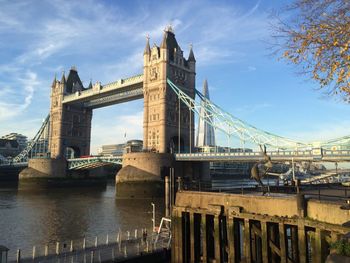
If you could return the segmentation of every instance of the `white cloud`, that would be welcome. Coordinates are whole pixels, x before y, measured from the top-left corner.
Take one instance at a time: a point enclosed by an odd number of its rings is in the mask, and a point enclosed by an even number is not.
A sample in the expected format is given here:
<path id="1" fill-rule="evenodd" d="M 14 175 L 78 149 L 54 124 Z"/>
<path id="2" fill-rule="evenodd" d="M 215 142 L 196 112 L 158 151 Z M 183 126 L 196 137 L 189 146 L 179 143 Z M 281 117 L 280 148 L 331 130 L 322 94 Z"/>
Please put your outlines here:
<path id="1" fill-rule="evenodd" d="M 250 114 L 255 113 L 260 110 L 265 108 L 269 108 L 273 106 L 269 103 L 259 103 L 261 104 L 248 105 L 242 106 L 244 107 L 237 108 L 232 112 L 238 113 L 238 116 L 241 113 L 246 114 Z"/>
<path id="2" fill-rule="evenodd" d="M 0 89 L 0 93 L 2 93 L 0 104 L 0 121 L 4 121 L 12 118 L 20 114 L 30 106 L 34 93 L 35 89 L 40 83 L 37 78 L 37 74 L 28 70 L 23 77 L 19 77 L 18 81 L 18 85 L 22 85 L 20 86 L 23 87 L 23 92 L 25 93 L 24 97 L 22 101 L 18 103 L 13 103 L 7 99 L 8 95 L 17 95 L 17 93 L 10 92 L 8 88 Z"/>
<path id="3" fill-rule="evenodd" d="M 257 68 L 254 66 L 248 66 L 248 72 L 256 71 Z"/>
<path id="4" fill-rule="evenodd" d="M 339 138 L 345 136 L 349 134 L 350 121 L 333 121 L 335 122 L 323 123 L 318 123 L 311 126 L 307 127 L 307 130 L 299 128 L 298 131 L 290 132 L 287 135 L 289 138 L 307 142 L 324 141 Z"/>

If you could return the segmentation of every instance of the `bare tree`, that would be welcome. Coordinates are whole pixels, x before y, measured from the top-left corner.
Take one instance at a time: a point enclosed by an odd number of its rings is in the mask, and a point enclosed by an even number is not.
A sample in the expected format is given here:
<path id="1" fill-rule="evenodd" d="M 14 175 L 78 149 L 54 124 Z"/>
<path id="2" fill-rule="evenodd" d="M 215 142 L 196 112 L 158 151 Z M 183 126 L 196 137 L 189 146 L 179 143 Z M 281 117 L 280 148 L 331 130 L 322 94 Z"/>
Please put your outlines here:
<path id="1" fill-rule="evenodd" d="M 302 73 L 319 82 L 321 87 L 330 95 L 338 95 L 348 102 L 350 102 L 350 10 L 350 0 L 296 0 L 293 4 L 285 8 L 282 13 L 278 16 L 278 23 L 274 27 L 274 38 L 278 47 L 277 52 L 281 58 L 298 65 L 302 68 Z"/>

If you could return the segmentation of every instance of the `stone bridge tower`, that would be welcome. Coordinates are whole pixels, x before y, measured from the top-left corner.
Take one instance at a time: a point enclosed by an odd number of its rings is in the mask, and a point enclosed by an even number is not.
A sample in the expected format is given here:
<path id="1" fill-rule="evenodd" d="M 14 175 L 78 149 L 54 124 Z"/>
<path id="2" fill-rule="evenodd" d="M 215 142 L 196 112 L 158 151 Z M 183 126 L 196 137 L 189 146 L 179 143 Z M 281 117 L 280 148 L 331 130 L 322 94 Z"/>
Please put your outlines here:
<path id="1" fill-rule="evenodd" d="M 178 152 L 179 150 L 188 152 L 193 146 L 194 142 L 194 117 L 192 112 L 181 102 L 179 110 L 179 100 L 176 95 L 167 84 L 167 78 L 194 99 L 195 93 L 195 67 L 196 61 L 191 47 L 188 59 L 184 58 L 183 53 L 176 39 L 172 28 L 168 27 L 164 32 L 163 39 L 159 48 L 155 43 L 151 49 L 148 38 L 144 52 L 144 82 L 143 86 L 144 90 L 144 148 L 153 151 L 161 153 Z"/>
<path id="2" fill-rule="evenodd" d="M 84 88 L 75 67 L 72 67 L 66 80 L 64 73 L 60 82 L 55 78 L 52 84 L 51 94 L 50 119 L 50 127 L 49 150 L 52 159 L 58 159 L 68 155 L 67 157 L 77 157 L 90 154 L 91 121 L 92 117 L 92 110 L 79 105 L 71 105 L 63 104 L 63 96 L 82 91 Z"/>

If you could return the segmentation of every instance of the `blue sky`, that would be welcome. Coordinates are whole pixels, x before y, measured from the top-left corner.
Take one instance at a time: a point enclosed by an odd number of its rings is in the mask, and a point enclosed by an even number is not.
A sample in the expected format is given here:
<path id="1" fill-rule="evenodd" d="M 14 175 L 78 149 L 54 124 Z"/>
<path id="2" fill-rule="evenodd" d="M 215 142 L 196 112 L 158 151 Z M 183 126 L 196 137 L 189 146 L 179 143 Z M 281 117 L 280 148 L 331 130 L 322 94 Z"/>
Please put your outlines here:
<path id="1" fill-rule="evenodd" d="M 197 89 L 201 90 L 204 78 L 208 78 L 211 100 L 227 111 L 251 124 L 262 129 L 297 140 L 310 141 L 328 139 L 349 134 L 349 124 L 350 106 L 331 98 L 324 97 L 317 84 L 296 73 L 298 69 L 292 65 L 288 65 L 274 57 L 269 49 L 270 37 L 270 24 L 274 22 L 270 15 L 271 9 L 278 9 L 288 1 L 155 1 L 99 1 L 95 0 L 77 1 L 50 0 L 44 1 L 14 1 L 0 0 L 0 135 L 16 132 L 32 137 L 39 128 L 42 120 L 48 114 L 49 106 L 50 87 L 55 73 L 60 78 L 63 71 L 68 72 L 71 66 L 76 66 L 85 86 L 89 81 L 106 83 L 137 74 L 142 73 L 142 55 L 145 43 L 145 36 L 149 33 L 151 44 L 160 42 L 163 30 L 169 24 L 173 25 L 178 42 L 187 56 L 191 42 L 197 62 Z M 142 138 L 142 121 L 143 101 L 132 102 L 94 110 L 92 130 L 92 151 L 95 152 L 100 145 L 124 142 L 126 133 L 127 139 Z M 218 134 L 220 144 L 225 144 L 227 140 Z"/>

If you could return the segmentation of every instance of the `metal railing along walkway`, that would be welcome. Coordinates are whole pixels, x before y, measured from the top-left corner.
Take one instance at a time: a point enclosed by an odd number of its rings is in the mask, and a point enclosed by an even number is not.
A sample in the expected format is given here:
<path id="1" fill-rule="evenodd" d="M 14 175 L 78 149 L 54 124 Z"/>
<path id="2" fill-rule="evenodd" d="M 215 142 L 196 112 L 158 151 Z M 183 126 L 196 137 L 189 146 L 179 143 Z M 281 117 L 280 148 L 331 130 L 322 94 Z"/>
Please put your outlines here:
<path id="1" fill-rule="evenodd" d="M 121 261 L 155 253 L 170 249 L 171 235 L 153 233 L 149 235 L 144 235 L 147 232 L 135 230 L 132 234 L 128 230 L 124 235 L 120 232 L 113 235 L 107 235 L 103 237 L 87 238 L 75 241 L 50 243 L 43 246 L 33 246 L 32 249 L 18 250 L 16 254 L 12 253 L 9 253 L 9 263 L 40 263 L 48 262 L 46 263 L 83 262 L 85 263 L 114 261 L 115 262 Z"/>

